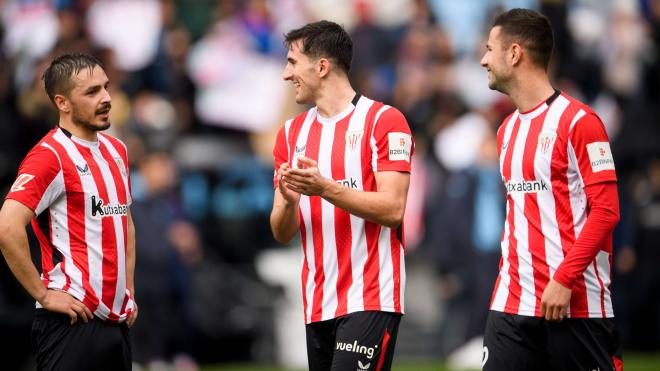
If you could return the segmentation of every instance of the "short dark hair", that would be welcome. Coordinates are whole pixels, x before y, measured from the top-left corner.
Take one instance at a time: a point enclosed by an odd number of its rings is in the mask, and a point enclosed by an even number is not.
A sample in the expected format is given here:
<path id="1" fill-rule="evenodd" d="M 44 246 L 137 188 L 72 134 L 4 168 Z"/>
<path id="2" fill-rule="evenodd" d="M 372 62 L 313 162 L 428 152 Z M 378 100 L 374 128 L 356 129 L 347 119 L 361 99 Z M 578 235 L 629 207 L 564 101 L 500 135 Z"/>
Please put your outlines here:
<path id="1" fill-rule="evenodd" d="M 353 44 L 350 37 L 343 27 L 336 23 L 330 21 L 322 20 L 322 21 L 311 23 L 297 29 L 292 30 L 286 34 L 284 44 L 289 50 L 294 42 L 298 41 L 302 41 L 302 52 L 309 57 L 316 58 L 327 58 L 331 59 L 346 73 L 350 72 L 353 50 Z"/>
<path id="2" fill-rule="evenodd" d="M 74 85 L 72 77 L 84 69 L 89 69 L 91 71 L 97 66 L 103 67 L 100 61 L 93 56 L 82 53 L 67 53 L 54 58 L 42 76 L 44 82 L 46 93 L 54 104 L 54 96 L 57 94 L 68 96 Z"/>
<path id="3" fill-rule="evenodd" d="M 501 14 L 496 17 L 492 27 L 501 26 L 500 34 L 504 45 L 507 47 L 514 42 L 521 44 L 528 52 L 533 63 L 547 70 L 554 45 L 554 40 L 552 28 L 549 19 L 545 16 L 533 10 L 525 9 L 515 8 Z"/>

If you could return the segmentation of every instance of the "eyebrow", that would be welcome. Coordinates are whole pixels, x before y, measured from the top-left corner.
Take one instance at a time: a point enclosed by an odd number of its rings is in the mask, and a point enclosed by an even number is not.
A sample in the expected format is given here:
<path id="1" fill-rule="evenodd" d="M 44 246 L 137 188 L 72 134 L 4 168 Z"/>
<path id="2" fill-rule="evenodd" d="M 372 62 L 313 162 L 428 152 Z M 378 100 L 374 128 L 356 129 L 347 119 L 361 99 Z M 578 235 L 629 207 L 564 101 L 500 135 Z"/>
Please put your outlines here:
<path id="1" fill-rule="evenodd" d="M 109 84 L 109 80 L 107 80 L 103 85 L 99 84 L 88 87 L 85 91 L 85 93 L 89 93 L 98 91 L 102 86 L 107 88 Z"/>

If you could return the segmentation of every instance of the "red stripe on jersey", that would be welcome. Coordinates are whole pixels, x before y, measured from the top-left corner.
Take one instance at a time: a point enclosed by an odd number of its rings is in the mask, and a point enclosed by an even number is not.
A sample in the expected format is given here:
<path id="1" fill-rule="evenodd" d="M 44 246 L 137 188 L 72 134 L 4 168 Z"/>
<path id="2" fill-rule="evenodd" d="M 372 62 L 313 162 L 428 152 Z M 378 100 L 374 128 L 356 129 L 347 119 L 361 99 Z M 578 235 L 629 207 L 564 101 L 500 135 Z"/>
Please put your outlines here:
<path id="1" fill-rule="evenodd" d="M 396 229 L 391 230 L 390 238 L 391 242 L 391 252 L 393 271 L 393 278 L 394 288 L 393 292 L 394 308 L 395 311 L 400 312 L 401 310 L 401 300 L 400 302 L 401 294 L 401 261 L 400 257 L 401 251 L 404 248 L 402 243 L 398 239 Z M 403 237 L 402 235 L 402 240 L 406 240 Z"/>
<path id="2" fill-rule="evenodd" d="M 303 310 L 304 315 L 306 319 L 307 310 L 308 306 L 307 291 L 307 284 L 309 277 L 309 273 L 310 273 L 308 264 L 307 247 L 306 230 L 302 213 L 302 212 L 299 208 L 300 232 L 301 236 L 302 246 L 304 257 L 303 265 L 301 274 L 302 282 L 302 288 Z"/>
<path id="3" fill-rule="evenodd" d="M 323 293 L 323 287 L 325 279 L 324 270 L 323 247 L 324 249 L 323 232 L 322 207 L 322 200 L 320 196 L 309 196 L 312 234 L 314 246 L 314 258 L 315 268 L 314 281 L 315 285 L 311 318 L 313 322 L 320 321 L 322 317 Z M 305 152 L 305 156 L 315 161 L 318 161 L 322 126 L 316 119 L 311 125 Z"/>
<path id="4" fill-rule="evenodd" d="M 338 207 L 334 207 L 335 229 L 335 237 L 337 258 L 338 272 L 336 285 L 337 297 L 337 306 L 335 315 L 340 316 L 347 313 L 347 300 L 348 290 L 352 283 L 352 264 L 351 260 L 352 234 L 350 218 L 350 214 L 346 211 Z M 342 180 L 346 178 L 345 169 L 345 160 L 346 134 L 350 120 L 354 111 L 345 118 L 336 123 L 335 128 L 332 150 L 331 167 L 332 178 L 335 180 Z"/>
<path id="5" fill-rule="evenodd" d="M 509 294 L 507 298 L 505 306 L 506 310 L 517 313 L 519 308 L 522 291 L 519 273 L 519 261 L 517 251 L 517 241 L 515 238 L 515 221 L 514 216 L 515 204 L 511 195 L 507 195 L 508 207 L 510 211 L 508 216 L 509 234 L 509 239 L 508 256 L 510 281 L 509 286 Z M 511 136 L 508 141 L 509 145 L 503 165 L 503 175 L 504 179 L 511 179 L 511 168 L 513 153 L 515 149 L 516 140 L 521 123 L 519 117 L 514 124 Z"/>
<path id="6" fill-rule="evenodd" d="M 50 213 L 48 209 L 47 209 L 42 212 L 47 215 L 44 217 L 47 218 L 47 224 L 48 230 L 42 230 L 37 218 L 32 219 L 31 223 L 33 231 L 39 242 L 41 251 L 42 273 L 44 286 L 47 287 L 50 281 L 49 272 L 54 268 L 53 259 L 53 247 L 51 243 L 52 239 Z"/>
<path id="7" fill-rule="evenodd" d="M 99 149 L 111 172 L 117 193 L 118 201 L 121 204 L 128 204 L 127 194 L 124 182 L 120 172 L 119 164 L 117 164 L 109 151 L 103 143 L 100 143 Z M 123 215 L 121 218 L 121 224 L 123 231 L 124 252 L 126 252 L 127 242 L 127 216 Z M 117 149 L 116 144 L 114 149 Z"/>
<path id="8" fill-rule="evenodd" d="M 381 232 L 381 226 L 365 220 L 365 233 L 367 248 L 367 258 L 364 266 L 363 279 L 363 302 L 365 310 L 381 310 L 379 277 L 380 263 L 378 244 L 379 236 Z M 372 150 L 370 141 L 373 134 L 375 123 L 375 116 L 378 111 L 384 105 L 379 102 L 375 102 L 369 109 L 365 118 L 366 126 L 364 131 L 370 135 L 364 135 L 362 146 L 362 158 L 368 161 L 362 161 L 362 167 L 363 185 L 364 191 L 377 191 L 374 174 L 369 169 L 371 166 Z"/>
<path id="9" fill-rule="evenodd" d="M 524 215 L 526 216 L 528 233 L 528 246 L 531 256 L 532 262 L 535 292 L 535 316 L 541 316 L 541 310 L 540 295 L 548 284 L 550 274 L 545 251 L 545 240 L 542 228 L 541 217 L 536 193 L 525 193 L 525 208 Z M 524 180 L 535 181 L 536 179 L 535 168 L 534 164 L 538 145 L 538 138 L 543 126 L 548 110 L 547 110 L 531 121 L 523 156 L 523 162 L 522 166 L 523 176 Z"/>
<path id="10" fill-rule="evenodd" d="M 102 227 L 102 250 L 103 254 L 102 263 L 102 272 L 103 276 L 102 291 L 102 302 L 112 311 L 116 290 L 118 270 L 117 267 L 116 235 L 114 232 L 114 223 L 112 217 L 103 217 L 101 221 Z M 99 198 L 106 204 L 110 203 L 107 187 L 103 178 L 102 172 L 92 154 L 90 149 L 75 142 L 77 148 L 88 165 L 97 188 Z M 109 319 L 114 320 L 110 315 Z"/>
<path id="11" fill-rule="evenodd" d="M 81 273 L 82 283 L 85 294 L 83 302 L 93 313 L 99 305 L 99 299 L 90 285 L 87 246 L 86 242 L 85 213 L 85 204 L 83 188 L 80 177 L 74 164 L 66 150 L 60 143 L 51 138 L 47 143 L 56 150 L 60 159 L 65 181 L 65 186 L 67 198 L 67 225 L 69 233 L 69 240 L 70 250 L 74 265 L 79 269 Z M 70 286 L 70 276 L 65 272 L 66 258 L 61 262 L 61 269 L 65 274 L 67 283 L 66 287 Z"/>

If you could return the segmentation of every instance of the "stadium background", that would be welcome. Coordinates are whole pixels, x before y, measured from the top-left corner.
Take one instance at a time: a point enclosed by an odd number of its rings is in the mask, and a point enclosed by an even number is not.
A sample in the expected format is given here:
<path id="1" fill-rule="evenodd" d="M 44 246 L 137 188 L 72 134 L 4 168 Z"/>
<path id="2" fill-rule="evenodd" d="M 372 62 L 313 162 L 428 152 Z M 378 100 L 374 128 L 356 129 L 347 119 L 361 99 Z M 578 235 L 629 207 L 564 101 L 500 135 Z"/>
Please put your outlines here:
<path id="1" fill-rule="evenodd" d="M 133 331 L 136 366 L 157 370 L 252 369 L 259 367 L 305 368 L 304 336 L 298 279 L 300 258 L 296 246 L 280 247 L 271 238 L 268 221 L 272 198 L 272 145 L 277 127 L 300 110 L 293 100 L 293 89 L 281 80 L 286 51 L 282 45 L 282 34 L 307 22 L 326 18 L 343 24 L 352 35 L 355 47 L 351 80 L 360 93 L 398 107 L 407 116 L 417 143 L 406 219 L 408 258 L 407 314 L 402 322 L 394 369 L 424 370 L 479 365 L 481 333 L 499 258 L 499 240 L 503 217 L 503 191 L 497 171 L 494 133 L 502 118 L 514 109 L 504 97 L 487 89 L 486 74 L 479 65 L 491 17 L 504 9 L 523 6 L 540 10 L 552 20 L 557 44 L 551 69 L 554 86 L 591 104 L 603 119 L 611 139 L 618 174 L 622 217 L 614 236 L 614 302 L 629 370 L 660 370 L 660 202 L 660 0 L 242 0 L 0 0 L 0 193 L 4 195 L 14 179 L 21 158 L 56 122 L 57 116 L 43 90 L 40 74 L 54 55 L 67 51 L 89 52 L 101 59 L 111 81 L 113 134 L 129 144 L 135 202 L 132 209 L 138 233 L 136 286 L 140 317 Z M 28 335 L 34 304 L 12 276 L 3 260 L 0 266 L 0 361 L 5 370 L 33 369 Z"/>

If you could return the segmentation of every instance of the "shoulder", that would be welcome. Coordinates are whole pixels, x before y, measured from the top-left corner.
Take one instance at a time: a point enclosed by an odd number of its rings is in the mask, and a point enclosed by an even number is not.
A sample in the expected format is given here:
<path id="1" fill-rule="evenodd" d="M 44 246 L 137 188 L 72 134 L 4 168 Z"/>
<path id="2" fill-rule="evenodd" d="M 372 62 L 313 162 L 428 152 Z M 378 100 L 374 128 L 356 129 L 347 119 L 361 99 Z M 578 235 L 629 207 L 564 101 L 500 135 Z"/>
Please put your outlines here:
<path id="1" fill-rule="evenodd" d="M 122 154 L 126 155 L 127 153 L 127 148 L 124 142 L 121 140 L 117 138 L 107 134 L 103 133 L 98 133 L 99 137 L 99 140 L 106 142 L 113 146 L 120 154 Z"/>

